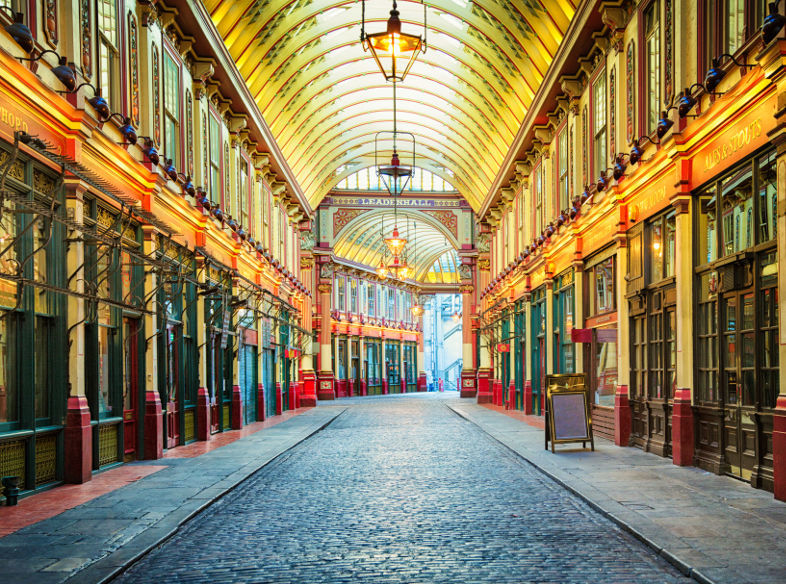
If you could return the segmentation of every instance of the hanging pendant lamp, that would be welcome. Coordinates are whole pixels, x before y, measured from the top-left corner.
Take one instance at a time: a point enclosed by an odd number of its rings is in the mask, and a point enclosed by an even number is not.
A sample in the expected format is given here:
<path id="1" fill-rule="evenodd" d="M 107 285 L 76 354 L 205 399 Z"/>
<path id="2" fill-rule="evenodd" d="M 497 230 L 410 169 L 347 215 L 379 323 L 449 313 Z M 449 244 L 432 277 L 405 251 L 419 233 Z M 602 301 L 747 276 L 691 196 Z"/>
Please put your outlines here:
<path id="1" fill-rule="evenodd" d="M 424 32 L 423 37 L 409 34 L 402 32 L 402 26 L 396 0 L 394 0 L 385 32 L 366 34 L 365 29 L 365 0 L 362 0 L 361 42 L 364 51 L 370 51 L 376 63 L 386 80 L 394 83 L 403 81 L 419 54 L 426 51 L 426 6 L 424 1 Z"/>

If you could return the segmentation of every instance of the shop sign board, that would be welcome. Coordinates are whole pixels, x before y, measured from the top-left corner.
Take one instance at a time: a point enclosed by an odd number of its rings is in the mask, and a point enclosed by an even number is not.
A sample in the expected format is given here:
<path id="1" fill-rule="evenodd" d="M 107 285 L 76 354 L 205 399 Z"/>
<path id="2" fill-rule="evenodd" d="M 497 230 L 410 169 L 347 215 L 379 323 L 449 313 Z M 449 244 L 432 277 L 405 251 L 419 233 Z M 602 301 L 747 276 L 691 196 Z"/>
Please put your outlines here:
<path id="1" fill-rule="evenodd" d="M 580 442 L 586 447 L 586 443 L 590 442 L 591 450 L 594 451 L 594 441 L 588 396 L 586 385 L 586 378 L 584 374 L 557 374 L 546 376 L 545 382 L 547 387 L 547 404 L 545 434 L 545 445 L 548 450 L 549 442 L 553 453 L 556 444 Z"/>
<path id="2" fill-rule="evenodd" d="M 510 344 L 508 343 L 498 343 L 497 347 L 497 351 L 500 353 L 509 353 L 510 351 Z"/>

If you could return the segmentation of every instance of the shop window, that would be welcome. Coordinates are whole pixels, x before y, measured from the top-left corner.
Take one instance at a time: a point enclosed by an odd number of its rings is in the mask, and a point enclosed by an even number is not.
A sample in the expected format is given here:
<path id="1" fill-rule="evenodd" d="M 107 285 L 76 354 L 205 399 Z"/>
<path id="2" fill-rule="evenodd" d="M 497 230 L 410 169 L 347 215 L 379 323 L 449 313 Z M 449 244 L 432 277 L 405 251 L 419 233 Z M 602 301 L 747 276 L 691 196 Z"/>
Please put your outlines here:
<path id="1" fill-rule="evenodd" d="M 773 251 L 763 255 L 760 264 L 760 321 L 758 329 L 758 342 L 760 357 L 759 371 L 762 402 L 763 407 L 774 408 L 779 392 L 779 358 L 778 327 L 777 252 Z"/>
<path id="2" fill-rule="evenodd" d="M 646 133 L 651 134 L 656 130 L 661 108 L 661 41 L 660 18 L 660 4 L 659 0 L 654 0 L 644 9 L 643 16 L 644 46 L 644 86 L 645 105 L 644 112 Z"/>
<path id="3" fill-rule="evenodd" d="M 395 301 L 395 295 L 394 290 L 388 289 L 387 299 L 388 319 L 393 320 L 395 319 L 396 310 Z"/>
<path id="4" fill-rule="evenodd" d="M 615 285 L 615 270 L 616 256 L 611 256 L 588 269 L 588 283 L 590 287 L 590 295 L 589 316 L 592 316 L 616 310 Z"/>
<path id="5" fill-rule="evenodd" d="M 250 209 L 249 211 L 250 198 L 248 178 L 248 167 L 249 163 L 243 155 L 238 157 L 239 171 L 239 178 L 238 182 L 239 186 L 239 219 L 240 225 L 244 227 L 247 232 L 253 228 L 250 222 Z"/>
<path id="6" fill-rule="evenodd" d="M 372 317 L 376 317 L 376 285 L 372 283 L 368 283 L 367 286 L 368 290 L 367 295 L 368 309 L 367 307 L 368 316 Z"/>
<path id="7" fill-rule="evenodd" d="M 14 326 L 12 317 L 8 316 L 0 320 L 0 429 L 7 424 L 19 421 L 19 410 L 18 389 L 15 379 L 16 369 L 12 342 Z"/>
<path id="8" fill-rule="evenodd" d="M 721 214 L 722 236 L 721 248 L 723 256 L 735 253 L 752 246 L 754 242 L 752 171 L 750 167 L 746 167 L 722 181 L 720 186 L 721 192 Z"/>
<path id="9" fill-rule="evenodd" d="M 220 124 L 217 118 L 212 114 L 208 116 L 209 122 L 209 137 L 210 141 L 209 148 L 209 165 L 210 195 L 214 201 L 221 204 L 225 211 L 229 212 L 221 198 L 221 147 L 222 145 Z"/>
<path id="10" fill-rule="evenodd" d="M 602 69 L 593 83 L 592 87 L 593 121 L 593 176 L 598 177 L 606 170 L 608 161 L 607 146 L 607 86 L 605 69 Z"/>
<path id="11" fill-rule="evenodd" d="M 565 123 L 558 137 L 558 166 L 557 179 L 558 189 L 557 208 L 560 210 L 570 208 L 569 175 L 568 136 L 567 123 Z"/>
<path id="12" fill-rule="evenodd" d="M 648 368 L 647 355 L 646 317 L 638 315 L 630 319 L 631 331 L 630 367 L 631 365 L 630 381 L 631 385 L 630 390 L 630 396 L 634 399 L 641 399 L 646 397 L 646 377 Z"/>
<path id="13" fill-rule="evenodd" d="M 52 322 L 50 318 L 43 316 L 36 316 L 35 321 L 35 375 L 34 379 L 35 391 L 35 417 L 37 422 L 44 421 L 50 417 L 51 384 L 50 365 L 53 360 L 50 352 L 52 328 Z"/>
<path id="14" fill-rule="evenodd" d="M 117 5 L 116 0 L 98 0 L 97 4 L 98 50 L 98 87 L 104 97 L 109 101 L 110 105 L 120 103 L 119 40 Z"/>
<path id="15" fill-rule="evenodd" d="M 704 19 L 703 27 L 705 36 L 703 46 L 704 55 L 702 77 L 711 65 L 711 59 L 725 53 L 734 54 L 741 49 L 748 39 L 758 33 L 766 13 L 768 0 L 704 0 L 701 6 L 704 14 Z"/>
<path id="16" fill-rule="evenodd" d="M 543 177 L 543 162 L 540 161 L 534 171 L 534 186 L 533 191 L 535 205 L 534 206 L 533 226 L 534 230 L 533 234 L 535 238 L 540 235 L 544 228 L 545 218 L 545 207 L 544 202 L 545 196 L 544 189 L 545 187 Z"/>
<path id="17" fill-rule="evenodd" d="M 181 136 L 179 107 L 180 109 L 180 67 L 166 49 L 164 55 L 164 153 L 166 157 L 172 159 L 176 168 L 180 161 Z"/>
<path id="18" fill-rule="evenodd" d="M 777 190 L 776 181 L 777 177 L 775 152 L 773 152 L 761 157 L 758 162 L 758 183 L 757 187 L 759 212 L 759 244 L 775 238 L 777 230 Z"/>
<path id="19" fill-rule="evenodd" d="M 344 277 L 337 277 L 337 309 L 342 312 L 345 310 L 346 303 L 345 298 L 346 290 L 345 292 L 346 283 Z"/>
<path id="20" fill-rule="evenodd" d="M 714 187 L 702 193 L 699 196 L 698 231 L 698 244 L 697 249 L 698 257 L 697 261 L 698 265 L 702 265 L 713 262 L 717 259 L 717 198 L 715 195 L 715 189 Z"/>
<path id="21" fill-rule="evenodd" d="M 648 224 L 648 237 L 651 250 L 650 261 L 650 282 L 655 283 L 675 275 L 676 227 L 676 216 L 675 211 L 654 220 Z"/>
<path id="22" fill-rule="evenodd" d="M 698 312 L 696 321 L 697 347 L 696 353 L 697 365 L 697 399 L 700 403 L 717 402 L 720 398 L 718 386 L 718 356 L 717 337 L 718 333 L 717 304 L 717 297 L 718 277 L 716 272 L 707 272 L 700 277 L 698 295 Z"/>
<path id="23" fill-rule="evenodd" d="M 616 391 L 618 374 L 617 359 L 617 332 L 616 328 L 603 328 L 595 329 L 593 342 L 591 346 L 593 373 L 589 384 L 594 391 L 596 405 L 613 407 Z"/>
<path id="24" fill-rule="evenodd" d="M 554 357 L 555 373 L 573 373 L 575 369 L 574 345 L 571 337 L 574 321 L 574 299 L 573 272 L 572 270 L 558 276 L 554 280 L 554 346 L 556 351 Z"/>
<path id="25" fill-rule="evenodd" d="M 676 314 L 673 306 L 666 306 L 663 291 L 657 290 L 650 295 L 650 305 L 648 309 L 648 329 L 649 397 L 657 399 L 672 399 L 675 380 L 676 356 Z"/>

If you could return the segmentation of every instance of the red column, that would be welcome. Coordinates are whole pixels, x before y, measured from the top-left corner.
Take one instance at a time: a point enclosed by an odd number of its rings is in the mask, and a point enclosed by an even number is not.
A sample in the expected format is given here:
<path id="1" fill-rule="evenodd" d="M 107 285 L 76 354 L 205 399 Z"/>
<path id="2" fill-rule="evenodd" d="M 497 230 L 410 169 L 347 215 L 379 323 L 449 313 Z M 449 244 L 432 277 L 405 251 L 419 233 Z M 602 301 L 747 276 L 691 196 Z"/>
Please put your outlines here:
<path id="1" fill-rule="evenodd" d="M 628 388 L 626 385 L 618 385 L 615 395 L 615 407 L 614 411 L 615 423 L 615 444 L 618 446 L 628 446 L 630 437 L 632 421 L 632 415 L 629 401 Z M 691 448 L 692 446 L 692 435 L 691 437 Z M 676 399 L 675 401 L 675 411 L 676 409 Z"/>
<path id="2" fill-rule="evenodd" d="M 231 410 L 232 414 L 231 421 L 231 428 L 236 430 L 242 428 L 243 424 L 243 406 L 242 395 L 240 387 L 234 384 L 232 395 L 232 406 Z"/>
<path id="3" fill-rule="evenodd" d="M 516 389 L 514 380 L 511 380 L 509 385 L 508 392 L 508 398 L 505 404 L 505 409 L 515 409 L 516 399 Z"/>
<path id="4" fill-rule="evenodd" d="M 265 408 L 265 404 L 264 387 L 262 383 L 259 383 L 257 393 L 257 405 L 258 403 L 257 412 L 257 421 L 264 421 L 266 418 Z"/>
<path id="5" fill-rule="evenodd" d="M 289 392 L 288 397 L 288 401 L 290 410 L 294 410 L 298 408 L 297 397 L 297 382 L 290 382 L 288 392 Z"/>
<path id="6" fill-rule="evenodd" d="M 197 440 L 209 440 L 211 435 L 210 432 L 210 411 L 209 394 L 206 388 L 199 388 L 198 392 L 196 410 L 197 436 Z"/>
<path id="7" fill-rule="evenodd" d="M 672 421 L 672 457 L 674 465 L 688 466 L 693 464 L 694 450 L 694 423 L 691 402 L 691 389 L 677 389 L 673 400 Z M 628 408 L 627 429 L 628 433 L 624 444 L 617 444 L 627 446 L 630 432 L 631 416 L 630 406 Z M 626 392 L 626 403 L 627 401 L 627 390 Z"/>
<path id="8" fill-rule="evenodd" d="M 161 458 L 163 454 L 163 416 L 162 407 L 158 390 L 146 391 L 144 423 L 144 458 L 148 460 Z"/>
<path id="9" fill-rule="evenodd" d="M 782 395 L 777 398 L 776 407 L 773 417 L 773 458 L 774 492 L 775 498 L 782 501 L 786 501 L 786 396 Z"/>
<path id="10" fill-rule="evenodd" d="M 477 404 L 493 403 L 492 382 L 492 369 L 480 369 L 478 372 L 477 388 L 478 386 L 477 399 Z"/>
<path id="11" fill-rule="evenodd" d="M 532 403 L 533 394 L 531 380 L 525 380 L 524 387 L 524 396 L 523 400 L 524 404 L 524 411 L 525 415 L 533 415 L 533 401 Z"/>
<path id="12" fill-rule="evenodd" d="M 312 372 L 303 372 L 302 376 L 303 382 L 303 388 L 300 400 L 300 407 L 315 407 L 317 404 L 316 383 L 317 385 L 316 374 Z"/>
<path id="13" fill-rule="evenodd" d="M 92 477 L 92 430 L 90 422 L 90 412 L 86 396 L 70 396 L 67 402 L 66 426 L 64 431 L 65 445 L 65 453 L 64 476 L 65 482 L 79 484 L 89 481 Z"/>
<path id="14" fill-rule="evenodd" d="M 276 388 L 276 415 L 280 415 L 283 413 L 283 409 L 282 390 L 281 382 L 276 382 L 275 386 Z"/>

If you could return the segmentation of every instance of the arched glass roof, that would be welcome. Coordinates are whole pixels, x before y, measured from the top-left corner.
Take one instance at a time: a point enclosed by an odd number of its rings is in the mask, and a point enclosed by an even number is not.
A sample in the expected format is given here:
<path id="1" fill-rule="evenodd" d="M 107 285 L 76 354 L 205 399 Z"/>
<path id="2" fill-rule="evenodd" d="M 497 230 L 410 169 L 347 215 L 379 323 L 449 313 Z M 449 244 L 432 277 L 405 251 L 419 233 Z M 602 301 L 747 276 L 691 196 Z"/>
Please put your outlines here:
<path id="1" fill-rule="evenodd" d="M 381 191 L 388 192 L 386 186 L 380 178 L 375 168 L 369 167 L 353 173 L 340 180 L 334 190 Z M 410 179 L 404 192 L 456 192 L 455 188 L 441 176 L 420 168 L 413 168 L 413 175 Z M 345 168 L 339 167 L 336 173 L 342 173 Z"/>
<path id="2" fill-rule="evenodd" d="M 356 170 L 374 165 L 374 135 L 392 129 L 392 86 L 385 82 L 370 53 L 363 52 L 360 42 L 361 4 L 358 0 L 203 0 L 288 162 L 313 207 L 344 178 L 337 170 L 351 165 Z M 448 179 L 476 211 L 487 194 L 576 9 L 579 0 L 426 0 L 428 16 L 428 51 L 420 55 L 403 83 L 398 84 L 398 129 L 416 135 L 417 166 Z M 392 2 L 385 0 L 366 1 L 366 32 L 384 32 Z M 404 32 L 422 34 L 423 6 L 420 0 L 398 1 Z M 390 158 L 390 145 L 381 144 L 377 153 Z"/>
<path id="3" fill-rule="evenodd" d="M 386 265 L 392 260 L 383 239 L 389 237 L 395 224 L 398 228 L 400 235 L 407 240 L 404 256 L 408 265 L 415 269 L 411 279 L 419 282 L 459 284 L 457 243 L 443 225 L 433 218 L 419 211 L 386 209 L 364 213 L 350 222 L 337 234 L 334 244 L 334 252 L 337 256 L 375 270 L 382 260 Z"/>

